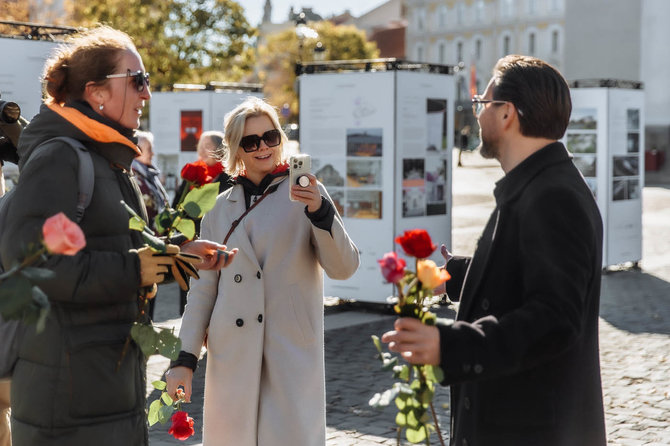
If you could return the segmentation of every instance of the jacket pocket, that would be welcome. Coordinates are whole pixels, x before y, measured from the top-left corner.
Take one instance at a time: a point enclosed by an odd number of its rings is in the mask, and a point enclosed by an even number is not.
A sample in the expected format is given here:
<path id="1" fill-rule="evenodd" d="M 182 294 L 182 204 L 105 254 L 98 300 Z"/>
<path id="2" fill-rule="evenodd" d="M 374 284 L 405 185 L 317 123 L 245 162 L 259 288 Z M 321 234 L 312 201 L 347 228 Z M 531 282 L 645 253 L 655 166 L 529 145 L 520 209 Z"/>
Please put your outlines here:
<path id="1" fill-rule="evenodd" d="M 130 326 L 126 324 L 106 326 L 102 325 L 79 327 L 69 329 L 68 368 L 68 387 L 70 399 L 70 415 L 75 418 L 87 418 L 119 414 L 132 411 L 138 407 L 142 401 L 141 356 L 135 344 L 131 342 L 120 364 L 125 340 L 129 333 Z"/>
<path id="2" fill-rule="evenodd" d="M 295 318 L 295 326 L 299 332 L 298 337 L 302 343 L 306 345 L 315 342 L 316 338 L 309 310 L 307 307 L 307 303 L 298 285 L 296 284 L 288 287 L 290 307 Z"/>

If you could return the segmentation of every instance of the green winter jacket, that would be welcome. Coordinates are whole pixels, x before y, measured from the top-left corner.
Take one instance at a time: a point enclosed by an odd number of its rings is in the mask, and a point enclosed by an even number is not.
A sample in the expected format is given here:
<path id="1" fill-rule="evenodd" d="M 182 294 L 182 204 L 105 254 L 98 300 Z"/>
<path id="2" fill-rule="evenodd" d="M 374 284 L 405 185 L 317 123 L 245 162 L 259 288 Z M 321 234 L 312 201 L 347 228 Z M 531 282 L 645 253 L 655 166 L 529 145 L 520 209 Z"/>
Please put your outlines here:
<path id="1" fill-rule="evenodd" d="M 122 350 L 131 326 L 138 316 L 138 298 L 140 287 L 140 266 L 137 254 L 128 251 L 143 245 L 139 232 L 128 230 L 129 215 L 119 201 L 124 200 L 141 215 L 146 215 L 137 187 L 129 174 L 131 161 L 138 153 L 131 131 L 117 126 L 98 115 L 85 103 L 76 102 L 65 107 L 57 105 L 43 105 L 24 132 L 19 142 L 20 178 L 0 237 L 1 257 L 7 268 L 9 260 L 23 257 L 27 245 L 40 239 L 42 225 L 46 218 L 61 211 L 74 221 L 78 189 L 77 179 L 78 158 L 74 150 L 64 144 L 39 153 L 26 165 L 26 160 L 40 143 L 57 136 L 67 136 L 80 140 L 91 152 L 95 171 L 95 184 L 91 202 L 80 223 L 86 238 L 86 247 L 74 256 L 52 256 L 45 265 L 56 273 L 55 278 L 39 284 L 50 300 L 51 310 L 45 330 L 40 335 L 31 330 L 22 343 L 18 362 L 12 378 L 12 431 L 14 446 L 68 445 L 95 446 L 148 445 L 148 436 L 145 418 L 145 359 L 138 347 L 131 341 L 120 365 Z"/>

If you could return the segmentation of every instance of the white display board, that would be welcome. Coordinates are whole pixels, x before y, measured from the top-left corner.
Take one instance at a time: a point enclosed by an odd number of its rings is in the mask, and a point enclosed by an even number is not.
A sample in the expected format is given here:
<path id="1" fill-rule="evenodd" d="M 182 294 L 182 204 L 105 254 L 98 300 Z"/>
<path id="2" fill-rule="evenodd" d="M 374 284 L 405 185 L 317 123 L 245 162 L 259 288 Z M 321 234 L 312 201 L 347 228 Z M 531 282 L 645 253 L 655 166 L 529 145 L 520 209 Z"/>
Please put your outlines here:
<path id="1" fill-rule="evenodd" d="M 377 261 L 387 252 L 401 249 L 393 240 L 405 230 L 419 228 L 428 230 L 435 243 L 451 246 L 451 158 L 453 122 L 454 81 L 451 75 L 404 71 L 381 71 L 377 72 L 358 72 L 303 74 L 300 79 L 300 151 L 312 155 L 312 170 L 326 187 L 344 221 L 346 229 L 360 250 L 361 264 L 357 272 L 347 281 L 325 280 L 325 295 L 368 302 L 385 303 L 393 293 L 393 286 L 384 283 Z M 437 263 L 441 261 L 437 250 L 433 256 Z M 414 269 L 413 262 L 408 262 L 408 266 Z"/>
<path id="2" fill-rule="evenodd" d="M 29 120 L 37 114 L 42 101 L 42 88 L 41 79 L 45 63 L 48 58 L 58 43 L 47 41 L 6 38 L 0 38 L 0 51 L 4 62 L 0 64 L 0 93 L 2 93 L 2 100 L 15 102 L 20 106 L 22 116 Z"/>
<path id="3" fill-rule="evenodd" d="M 603 267 L 629 262 L 638 262 L 642 256 L 642 189 L 644 182 L 644 90 L 617 88 L 571 88 L 572 114 L 564 141 L 575 162 L 595 196 L 603 219 L 604 232 L 603 249 Z"/>
<path id="4" fill-rule="evenodd" d="M 159 167 L 165 176 L 165 186 L 169 193 L 173 193 L 179 182 L 181 168 L 187 163 L 197 160 L 196 144 L 202 132 L 212 130 L 223 131 L 223 122 L 225 115 L 242 102 L 249 96 L 262 97 L 262 93 L 237 90 L 206 91 L 160 92 L 152 93 L 150 104 L 149 129 L 154 135 L 155 164 Z"/>

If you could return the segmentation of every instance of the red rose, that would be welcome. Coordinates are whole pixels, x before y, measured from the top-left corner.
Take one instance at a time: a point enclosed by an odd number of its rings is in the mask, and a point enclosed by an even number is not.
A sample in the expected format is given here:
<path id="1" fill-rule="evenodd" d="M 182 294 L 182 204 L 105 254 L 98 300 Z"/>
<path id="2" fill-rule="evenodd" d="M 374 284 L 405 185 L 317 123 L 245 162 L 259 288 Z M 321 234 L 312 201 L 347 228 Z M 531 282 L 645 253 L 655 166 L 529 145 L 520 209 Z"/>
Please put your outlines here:
<path id="1" fill-rule="evenodd" d="M 378 260 L 380 266 L 384 277 L 389 283 L 397 283 L 404 277 L 404 270 L 406 263 L 404 259 L 398 257 L 395 252 L 385 253 L 382 259 Z"/>
<path id="2" fill-rule="evenodd" d="M 406 254 L 419 258 L 428 258 L 436 248 L 426 230 L 420 229 L 413 229 L 415 230 L 405 231 L 403 235 L 396 238 L 395 241 L 401 245 Z"/>
<path id="3" fill-rule="evenodd" d="M 82 249 L 86 244 L 85 237 L 80 227 L 69 219 L 64 213 L 59 212 L 46 220 L 43 225 L 42 230 L 45 245 L 48 251 L 53 254 L 74 255 Z"/>
<path id="4" fill-rule="evenodd" d="M 194 422 L 193 418 L 189 417 L 187 412 L 181 411 L 177 411 L 171 416 L 172 425 L 168 431 L 172 436 L 179 440 L 185 440 L 194 435 L 194 427 L 193 429 Z"/>
<path id="5" fill-rule="evenodd" d="M 215 164 L 206 166 L 207 172 L 207 176 L 209 177 L 207 182 L 211 182 L 212 181 L 220 175 L 224 170 L 224 168 L 220 161 L 215 163 Z"/>
<path id="6" fill-rule="evenodd" d="M 207 166 L 204 162 L 199 160 L 193 163 L 189 163 L 184 166 L 181 171 L 181 175 L 183 179 L 187 181 L 195 184 L 201 186 L 207 183 Z"/>

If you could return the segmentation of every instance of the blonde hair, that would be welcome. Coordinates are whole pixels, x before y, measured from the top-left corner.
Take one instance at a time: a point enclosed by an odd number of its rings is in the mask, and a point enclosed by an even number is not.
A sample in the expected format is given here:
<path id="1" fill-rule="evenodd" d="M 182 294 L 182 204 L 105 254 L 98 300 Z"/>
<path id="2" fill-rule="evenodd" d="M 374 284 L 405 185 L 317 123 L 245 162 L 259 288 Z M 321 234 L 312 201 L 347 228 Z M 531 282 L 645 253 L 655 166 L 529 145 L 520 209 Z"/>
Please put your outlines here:
<path id="1" fill-rule="evenodd" d="M 62 104 L 69 100 L 78 100 L 83 98 L 86 84 L 91 81 L 102 85 L 107 82 L 106 75 L 114 73 L 123 51 L 129 50 L 137 52 L 131 38 L 125 33 L 107 26 L 99 26 L 90 30 L 86 30 L 69 37 L 65 43 L 56 48 L 53 54 L 46 62 L 43 73 L 43 84 L 46 102 Z"/>
<path id="2" fill-rule="evenodd" d="M 242 139 L 247 118 L 265 115 L 270 119 L 275 129 L 279 130 L 281 137 L 281 143 L 277 149 L 279 154 L 280 162 L 286 161 L 284 147 L 287 141 L 287 137 L 280 125 L 276 109 L 265 101 L 257 97 L 249 96 L 248 98 L 225 116 L 224 121 L 224 128 L 223 161 L 227 172 L 232 176 L 236 176 L 245 169 L 244 165 L 238 154 L 240 140 Z"/>

